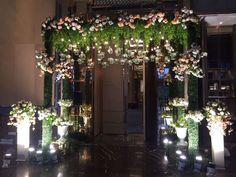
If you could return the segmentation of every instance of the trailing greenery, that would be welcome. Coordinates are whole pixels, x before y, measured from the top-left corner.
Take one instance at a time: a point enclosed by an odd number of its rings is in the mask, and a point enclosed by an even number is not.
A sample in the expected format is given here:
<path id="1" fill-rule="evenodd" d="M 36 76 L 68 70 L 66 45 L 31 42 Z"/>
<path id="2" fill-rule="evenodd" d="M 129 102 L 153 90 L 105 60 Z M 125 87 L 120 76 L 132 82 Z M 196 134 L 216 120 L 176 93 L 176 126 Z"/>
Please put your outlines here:
<path id="1" fill-rule="evenodd" d="M 154 41 L 154 44 L 159 45 L 162 39 L 168 40 L 180 45 L 185 46 L 188 33 L 188 29 L 187 26 L 191 25 L 194 29 L 199 20 L 197 16 L 190 10 L 184 8 L 179 12 L 170 13 L 156 12 L 151 12 L 142 16 L 138 14 L 134 15 L 130 14 L 121 14 L 118 18 L 112 19 L 108 17 L 99 15 L 90 18 L 80 17 L 68 17 L 57 19 L 52 19 L 48 18 L 42 24 L 42 34 L 45 40 L 51 43 L 53 47 L 59 51 L 63 51 L 68 48 L 70 44 L 74 44 L 78 45 L 82 48 L 94 45 L 98 46 L 110 41 L 120 47 L 120 40 L 130 40 L 130 38 L 134 38 L 136 40 L 143 39 L 145 45 L 149 45 L 150 41 Z"/>
<path id="2" fill-rule="evenodd" d="M 71 97 L 71 92 L 72 94 L 71 89 L 71 85 L 68 78 L 64 78 L 66 79 L 62 79 L 61 82 L 63 82 L 62 87 L 63 85 L 62 92 L 62 98 L 60 99 L 70 99 Z"/>
<path id="3" fill-rule="evenodd" d="M 44 76 L 44 98 L 43 103 L 44 107 L 50 107 L 52 103 L 51 104 L 52 100 L 51 102 L 52 96 L 52 74 L 51 74 L 47 72 L 46 72 Z"/>
<path id="4" fill-rule="evenodd" d="M 195 77 L 190 75 L 189 78 L 189 85 L 188 89 L 189 99 L 189 109 L 192 110 L 197 110 L 198 108 L 198 98 L 199 100 L 198 95 L 198 78 Z"/>
<path id="5" fill-rule="evenodd" d="M 188 119 L 188 146 L 189 154 L 192 156 L 196 155 L 197 151 L 198 153 L 199 143 L 199 124 L 198 122 L 194 122 L 192 119 Z"/>
<path id="6" fill-rule="evenodd" d="M 48 149 L 50 144 L 51 144 L 52 140 L 52 123 L 49 123 L 48 120 L 44 119 L 43 121 L 42 119 L 42 148 L 44 149 Z"/>

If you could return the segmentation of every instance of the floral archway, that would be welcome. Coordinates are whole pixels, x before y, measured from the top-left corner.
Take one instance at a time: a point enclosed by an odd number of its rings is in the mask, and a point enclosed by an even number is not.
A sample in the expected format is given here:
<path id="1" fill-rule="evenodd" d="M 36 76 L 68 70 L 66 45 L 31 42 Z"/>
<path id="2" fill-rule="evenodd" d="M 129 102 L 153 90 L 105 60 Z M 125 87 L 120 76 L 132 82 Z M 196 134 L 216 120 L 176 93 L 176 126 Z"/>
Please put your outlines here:
<path id="1" fill-rule="evenodd" d="M 179 93 L 188 103 L 191 99 L 188 94 L 189 90 L 188 86 L 190 82 L 198 83 L 197 79 L 189 79 L 189 76 L 200 78 L 204 76 L 201 67 L 201 60 L 205 55 L 197 45 L 192 43 L 196 43 L 199 35 L 199 25 L 200 19 L 189 9 L 184 8 L 173 12 L 151 12 L 147 14 L 121 14 L 115 18 L 99 15 L 89 18 L 75 16 L 56 19 L 47 18 L 42 24 L 42 35 L 45 42 L 45 49 L 36 51 L 37 66 L 45 77 L 44 88 L 44 106 L 50 107 L 52 98 L 52 78 L 61 83 L 61 99 L 66 98 L 67 91 L 66 84 L 69 80 L 73 80 L 74 67 L 80 65 L 84 66 L 91 70 L 96 64 L 100 64 L 104 68 L 112 64 L 118 64 L 131 66 L 134 65 L 140 65 L 150 62 L 155 63 L 161 73 L 166 66 L 172 69 L 166 78 L 166 82 L 170 82 L 171 84 L 180 86 Z M 196 103 L 190 101 L 190 107 L 194 109 L 198 107 Z M 198 128 L 196 125 L 192 133 L 194 137 Z M 192 95 L 197 95 L 197 86 L 193 92 L 192 90 Z M 197 148 L 198 142 L 192 147 Z"/>

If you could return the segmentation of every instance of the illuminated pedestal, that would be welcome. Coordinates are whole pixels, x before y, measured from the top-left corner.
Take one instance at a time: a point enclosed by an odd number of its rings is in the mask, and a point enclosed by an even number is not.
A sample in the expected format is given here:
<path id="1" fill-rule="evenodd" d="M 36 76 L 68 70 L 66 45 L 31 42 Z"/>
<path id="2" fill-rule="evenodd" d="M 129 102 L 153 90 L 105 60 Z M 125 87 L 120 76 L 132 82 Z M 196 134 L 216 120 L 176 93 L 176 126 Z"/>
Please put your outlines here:
<path id="1" fill-rule="evenodd" d="M 30 123 L 27 121 L 23 121 L 22 123 L 17 126 L 17 161 L 25 161 L 28 157 L 28 152 L 30 137 L 30 131 L 29 126 L 30 128 Z"/>
<path id="2" fill-rule="evenodd" d="M 223 169 L 225 168 L 224 151 L 224 135 L 222 134 L 222 130 L 220 131 L 218 127 L 212 127 L 211 135 L 211 139 L 212 155 L 212 159 L 214 163 L 215 164 L 217 169 Z"/>
<path id="3" fill-rule="evenodd" d="M 183 128 L 177 127 L 175 128 L 177 136 L 179 139 L 179 143 L 178 141 L 177 145 L 184 146 L 186 145 L 185 139 L 187 135 L 187 128 Z"/>

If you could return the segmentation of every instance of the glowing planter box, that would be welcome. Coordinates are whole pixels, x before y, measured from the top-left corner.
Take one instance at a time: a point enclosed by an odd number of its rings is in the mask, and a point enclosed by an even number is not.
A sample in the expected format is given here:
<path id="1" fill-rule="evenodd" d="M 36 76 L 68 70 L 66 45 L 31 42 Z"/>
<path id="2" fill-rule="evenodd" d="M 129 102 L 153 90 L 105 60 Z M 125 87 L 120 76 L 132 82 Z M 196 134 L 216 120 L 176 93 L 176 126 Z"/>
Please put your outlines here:
<path id="1" fill-rule="evenodd" d="M 217 169 L 223 169 L 225 168 L 224 151 L 224 135 L 222 134 L 222 130 L 219 130 L 219 126 L 214 126 L 216 127 L 212 127 L 211 132 L 211 141 L 212 155 L 212 159 L 214 163 L 215 164 Z"/>
<path id="2" fill-rule="evenodd" d="M 17 161 L 25 161 L 28 157 L 28 150 L 30 142 L 30 125 L 29 121 L 25 120 L 23 121 L 22 122 L 22 123 L 17 126 Z"/>

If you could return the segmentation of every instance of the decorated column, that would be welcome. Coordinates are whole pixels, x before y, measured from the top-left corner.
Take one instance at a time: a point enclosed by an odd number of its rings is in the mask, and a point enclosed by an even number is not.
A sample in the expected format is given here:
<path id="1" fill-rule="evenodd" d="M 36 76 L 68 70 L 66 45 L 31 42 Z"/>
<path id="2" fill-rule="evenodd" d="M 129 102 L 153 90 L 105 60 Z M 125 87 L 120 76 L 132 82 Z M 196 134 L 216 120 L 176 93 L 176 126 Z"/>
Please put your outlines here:
<path id="1" fill-rule="evenodd" d="M 199 78 L 203 77 L 202 67 L 201 69 L 200 63 L 201 59 L 205 56 L 206 56 L 206 53 L 202 52 L 201 53 L 200 47 L 195 45 L 196 44 L 192 44 L 190 49 L 186 50 L 185 53 L 180 56 L 178 60 L 174 61 L 175 65 L 173 68 L 174 74 L 175 72 L 175 77 L 180 81 L 184 81 L 184 94 L 185 100 L 191 103 L 189 108 L 192 109 L 196 109 L 196 107 L 192 107 L 192 103 L 197 101 L 195 100 L 189 100 L 189 98 L 193 98 L 191 94 L 191 90 L 189 94 L 189 84 L 191 80 L 190 81 L 188 77 L 193 78 L 192 76 Z M 188 135 L 189 151 L 191 156 L 195 154 L 198 150 L 198 140 L 199 142 L 198 133 L 199 135 L 198 127 L 198 123 L 193 120 L 198 119 L 191 116 L 198 112 L 192 113 L 194 112 L 190 113 L 191 117 L 191 119 L 188 119 Z"/>
<path id="2" fill-rule="evenodd" d="M 188 113 L 186 115 L 186 119 L 188 123 L 188 147 L 189 153 L 191 156 L 192 157 L 198 153 L 199 143 L 199 122 L 200 122 L 204 119 L 204 115 L 200 112 L 202 111 L 188 111 Z"/>
<path id="3" fill-rule="evenodd" d="M 43 150 L 45 150 L 49 149 L 49 147 L 52 141 L 52 125 L 55 120 L 57 117 L 56 112 L 53 110 L 49 108 L 48 109 L 44 108 L 45 109 L 40 109 L 38 112 L 38 119 L 41 120 L 42 120 L 42 146 Z"/>
<path id="4" fill-rule="evenodd" d="M 231 117 L 230 113 L 229 113 L 225 104 L 217 100 L 215 101 L 209 101 L 204 109 L 206 113 L 208 125 L 206 126 L 208 127 L 211 138 L 212 156 L 212 160 L 218 169 L 223 169 L 225 168 L 224 151 L 224 135 L 226 135 L 226 132 L 231 133 L 232 131 L 232 127 L 231 129 L 232 122 L 230 121 Z"/>
<path id="5" fill-rule="evenodd" d="M 28 155 L 28 150 L 30 143 L 30 128 L 29 130 L 30 125 L 35 125 L 35 117 L 36 107 L 31 104 L 33 103 L 25 101 L 20 101 L 16 104 L 14 104 L 10 107 L 12 108 L 10 114 L 10 120 L 8 124 L 8 125 L 12 125 L 17 127 L 17 160 L 20 161 L 24 161 L 27 159 Z"/>

